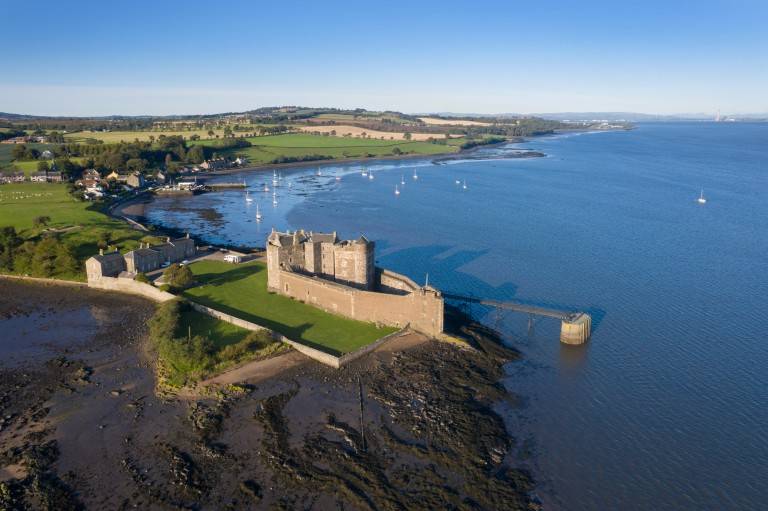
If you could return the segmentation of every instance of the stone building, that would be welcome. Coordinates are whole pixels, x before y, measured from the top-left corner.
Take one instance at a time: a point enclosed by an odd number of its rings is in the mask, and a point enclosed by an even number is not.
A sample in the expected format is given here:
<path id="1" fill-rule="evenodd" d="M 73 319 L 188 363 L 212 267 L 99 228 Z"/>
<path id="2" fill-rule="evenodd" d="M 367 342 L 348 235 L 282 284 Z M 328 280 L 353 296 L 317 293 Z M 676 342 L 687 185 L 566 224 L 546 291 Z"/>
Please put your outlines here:
<path id="1" fill-rule="evenodd" d="M 407 277 L 384 269 L 376 268 L 374 261 L 374 243 L 362 236 L 355 240 L 339 240 L 335 232 L 328 234 L 301 231 L 282 233 L 273 230 L 267 240 L 268 289 L 302 301 L 327 311 L 357 320 L 380 323 L 401 328 L 408 327 L 432 336 L 439 336 L 443 330 L 444 303 L 441 293 L 436 289 L 429 286 L 420 286 Z"/>
<path id="2" fill-rule="evenodd" d="M 117 251 L 106 253 L 101 249 L 99 255 L 91 257 L 85 262 L 87 277 L 89 281 L 103 277 L 117 277 L 121 272 L 126 270 L 126 262 L 123 256 Z"/>
<path id="3" fill-rule="evenodd" d="M 93 256 L 86 261 L 86 270 L 89 281 L 103 277 L 118 277 L 123 270 L 134 277 L 137 273 L 145 273 L 159 269 L 166 263 L 170 264 L 183 261 L 194 256 L 196 252 L 195 241 L 188 236 L 173 240 L 169 237 L 166 242 L 160 245 L 151 246 L 147 243 L 142 243 L 139 248 L 128 252 L 123 256 L 117 251 L 104 255 L 102 250 L 98 256 Z"/>
<path id="4" fill-rule="evenodd" d="M 338 240 L 336 233 L 318 233 L 299 231 L 292 233 L 280 233 L 272 230 L 267 243 L 267 253 L 268 265 L 275 267 L 284 267 L 293 271 L 317 276 L 353 287 L 370 290 L 374 284 L 374 244 L 362 236 L 356 240 Z M 277 289 L 277 283 L 271 279 L 268 283 L 270 288 Z"/>

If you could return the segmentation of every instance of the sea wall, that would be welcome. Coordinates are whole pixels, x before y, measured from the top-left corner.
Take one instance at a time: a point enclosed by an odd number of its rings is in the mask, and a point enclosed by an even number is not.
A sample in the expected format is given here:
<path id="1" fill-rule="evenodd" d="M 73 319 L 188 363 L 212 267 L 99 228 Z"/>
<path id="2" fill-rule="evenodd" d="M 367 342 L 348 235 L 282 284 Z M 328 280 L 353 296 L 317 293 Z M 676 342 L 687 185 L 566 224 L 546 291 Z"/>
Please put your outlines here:
<path id="1" fill-rule="evenodd" d="M 163 291 L 149 284 L 138 282 L 134 280 L 125 278 L 105 277 L 101 277 L 96 279 L 89 279 L 87 286 L 96 289 L 119 292 L 141 296 L 157 302 L 164 302 L 177 298 L 173 294 Z"/>
<path id="2" fill-rule="evenodd" d="M 408 278 L 388 271 L 384 276 L 387 285 L 398 292 L 398 294 L 360 290 L 319 278 L 278 269 L 279 275 L 279 292 L 329 312 L 357 320 L 378 323 L 401 328 L 409 327 L 430 336 L 436 337 L 442 333 L 443 329 L 444 306 L 442 297 L 437 291 L 419 287 Z"/>
<path id="3" fill-rule="evenodd" d="M 87 283 L 83 282 L 73 281 L 51 278 L 46 278 L 32 277 L 16 275 L 0 274 L 0 278 L 12 280 L 16 280 L 57 285 L 80 287 L 86 287 Z"/>

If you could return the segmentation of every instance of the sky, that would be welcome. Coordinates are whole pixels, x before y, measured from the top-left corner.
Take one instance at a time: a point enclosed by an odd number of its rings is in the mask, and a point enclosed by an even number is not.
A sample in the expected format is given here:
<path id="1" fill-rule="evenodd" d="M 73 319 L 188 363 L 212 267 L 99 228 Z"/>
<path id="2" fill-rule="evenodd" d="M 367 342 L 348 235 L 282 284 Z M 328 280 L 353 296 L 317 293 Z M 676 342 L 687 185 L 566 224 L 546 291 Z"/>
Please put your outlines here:
<path id="1" fill-rule="evenodd" d="M 39 0 L 35 2 L 4 2 L 0 15 L 0 111 L 41 115 L 157 115 L 234 112 L 279 105 L 352 108 L 409 112 L 520 113 L 578 111 L 622 111 L 665 114 L 721 111 L 725 114 L 768 113 L 768 0 L 520 1 L 341 1 L 173 0 L 129 2 Z"/>

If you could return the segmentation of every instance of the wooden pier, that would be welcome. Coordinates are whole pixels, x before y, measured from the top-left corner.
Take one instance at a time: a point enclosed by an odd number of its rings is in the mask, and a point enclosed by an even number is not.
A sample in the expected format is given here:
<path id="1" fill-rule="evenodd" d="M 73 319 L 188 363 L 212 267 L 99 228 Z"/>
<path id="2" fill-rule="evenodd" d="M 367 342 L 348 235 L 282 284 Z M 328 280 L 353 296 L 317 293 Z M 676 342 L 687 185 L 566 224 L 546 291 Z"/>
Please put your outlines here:
<path id="1" fill-rule="evenodd" d="M 441 293 L 445 299 L 479 304 L 500 309 L 523 313 L 533 316 L 540 316 L 553 318 L 561 320 L 561 330 L 560 341 L 567 344 L 582 344 L 588 340 L 591 334 L 591 316 L 585 312 L 578 312 L 566 311 L 514 301 L 500 301 L 480 298 L 471 296 L 448 293 Z"/>

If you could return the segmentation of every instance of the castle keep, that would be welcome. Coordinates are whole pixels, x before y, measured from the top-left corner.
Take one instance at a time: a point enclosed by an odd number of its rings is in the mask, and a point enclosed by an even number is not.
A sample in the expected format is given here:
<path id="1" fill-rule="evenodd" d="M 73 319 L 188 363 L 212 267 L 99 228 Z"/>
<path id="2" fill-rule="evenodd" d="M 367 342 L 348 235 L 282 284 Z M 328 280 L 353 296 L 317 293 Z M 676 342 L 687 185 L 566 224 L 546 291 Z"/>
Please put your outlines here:
<path id="1" fill-rule="evenodd" d="M 336 233 L 317 233 L 301 231 L 282 233 L 273 230 L 267 240 L 268 289 L 305 302 L 322 309 L 354 319 L 379 323 L 403 328 L 407 326 L 431 336 L 442 334 L 444 309 L 442 294 L 431 286 L 420 286 L 407 277 L 374 266 L 374 243 L 362 236 L 355 240 L 339 240 Z"/>

